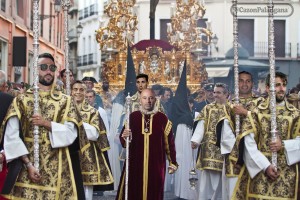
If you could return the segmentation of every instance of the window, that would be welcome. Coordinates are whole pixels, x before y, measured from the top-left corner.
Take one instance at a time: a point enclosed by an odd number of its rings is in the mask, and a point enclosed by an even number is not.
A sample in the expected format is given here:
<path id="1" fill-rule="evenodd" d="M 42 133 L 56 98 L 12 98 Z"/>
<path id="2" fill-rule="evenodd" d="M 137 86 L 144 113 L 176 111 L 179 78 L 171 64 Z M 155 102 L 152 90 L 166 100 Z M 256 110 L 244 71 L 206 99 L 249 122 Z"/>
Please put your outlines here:
<path id="1" fill-rule="evenodd" d="M 59 46 L 60 35 L 62 35 L 60 33 L 61 29 L 60 31 L 60 26 L 59 26 L 61 22 L 61 19 L 59 14 L 57 17 L 56 26 L 56 30 L 58 31 L 55 32 L 56 40 L 56 46 Z"/>
<path id="2" fill-rule="evenodd" d="M 91 36 L 89 36 L 88 39 L 88 45 L 89 49 L 88 47 L 88 53 L 92 53 L 92 47 L 91 49 L 92 45 Z"/>
<path id="3" fill-rule="evenodd" d="M 169 42 L 168 40 L 167 33 L 167 23 L 171 23 L 171 20 L 169 19 L 161 19 L 160 22 L 160 39 L 164 41 Z"/>
<path id="4" fill-rule="evenodd" d="M 24 0 L 16 0 L 16 5 L 17 15 L 22 18 L 24 18 Z"/>
<path id="5" fill-rule="evenodd" d="M 6 0 L 1 0 L 1 11 L 5 12 L 6 8 Z"/>
<path id="6" fill-rule="evenodd" d="M 30 29 L 33 30 L 33 9 L 31 9 L 30 14 Z M 33 3 L 31 3 L 31 8 L 33 8 Z"/>
<path id="7" fill-rule="evenodd" d="M 44 31 L 43 33 L 44 30 L 44 26 L 43 28 L 44 22 L 44 20 L 39 20 L 40 22 L 40 36 L 43 37 L 44 35 Z M 41 1 L 40 9 L 41 9 L 40 15 L 44 15 L 45 14 L 44 11 L 44 1 Z"/>
<path id="8" fill-rule="evenodd" d="M 275 56 L 278 57 L 285 57 L 286 53 L 288 52 L 288 47 L 286 50 L 286 46 L 285 42 L 286 38 L 285 31 L 285 20 L 274 20 L 274 41 L 276 49 L 275 50 Z M 286 51 L 287 49 L 287 52 Z"/>
<path id="9" fill-rule="evenodd" d="M 241 45 L 244 48 L 248 51 L 249 55 L 250 56 L 254 56 L 254 19 L 238 19 L 238 41 Z"/>
<path id="10" fill-rule="evenodd" d="M 201 18 L 203 19 L 198 19 L 197 23 L 197 27 L 201 27 L 206 29 L 207 28 L 207 24 L 206 24 L 208 20 L 209 19 L 205 19 Z M 206 56 L 208 55 L 208 46 L 204 44 L 202 44 L 202 48 L 206 50 L 206 52 L 201 54 L 201 55 Z M 207 36 L 203 36 L 202 38 L 201 36 L 202 41 L 207 41 Z"/>
<path id="11" fill-rule="evenodd" d="M 2 40 L 0 40 L 0 70 L 7 71 L 6 69 L 7 63 L 7 43 Z"/>

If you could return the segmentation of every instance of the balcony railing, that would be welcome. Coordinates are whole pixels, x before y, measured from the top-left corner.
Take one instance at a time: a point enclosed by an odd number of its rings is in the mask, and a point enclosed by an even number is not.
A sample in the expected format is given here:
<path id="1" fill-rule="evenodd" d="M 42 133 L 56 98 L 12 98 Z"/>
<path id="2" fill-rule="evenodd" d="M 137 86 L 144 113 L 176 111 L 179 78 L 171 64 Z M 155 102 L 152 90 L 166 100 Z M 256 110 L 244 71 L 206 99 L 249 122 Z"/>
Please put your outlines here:
<path id="1" fill-rule="evenodd" d="M 254 52 L 254 56 L 257 57 L 268 57 L 268 43 L 266 42 L 255 42 Z"/>
<path id="2" fill-rule="evenodd" d="M 268 42 L 255 42 L 254 52 L 254 56 L 257 57 L 268 57 Z M 291 43 L 285 43 L 284 51 L 283 49 L 279 49 L 275 47 L 275 56 L 278 57 L 287 57 L 285 58 L 291 57 Z"/>
<path id="3" fill-rule="evenodd" d="M 97 54 L 95 53 L 91 53 L 93 54 L 82 55 L 84 56 L 78 56 L 78 67 L 81 66 L 85 66 L 90 65 L 97 64 Z"/>
<path id="4" fill-rule="evenodd" d="M 285 57 L 291 57 L 291 43 L 286 43 L 285 46 Z"/>
<path id="5" fill-rule="evenodd" d="M 90 16 L 97 15 L 98 15 L 98 4 L 93 4 L 88 7 L 84 7 L 86 8 L 79 10 L 79 20 L 85 19 L 86 18 Z"/>

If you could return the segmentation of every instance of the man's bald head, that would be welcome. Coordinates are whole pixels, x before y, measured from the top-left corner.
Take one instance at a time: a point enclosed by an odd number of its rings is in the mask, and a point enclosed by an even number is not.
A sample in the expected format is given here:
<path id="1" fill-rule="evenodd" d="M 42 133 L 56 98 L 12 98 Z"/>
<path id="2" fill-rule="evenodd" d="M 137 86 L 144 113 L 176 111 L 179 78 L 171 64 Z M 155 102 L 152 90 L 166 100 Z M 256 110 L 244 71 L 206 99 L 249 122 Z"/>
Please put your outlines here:
<path id="1" fill-rule="evenodd" d="M 153 89 L 148 88 L 143 90 L 142 89 L 141 95 L 141 97 L 143 93 L 150 93 L 155 96 L 155 93 Z"/>
<path id="2" fill-rule="evenodd" d="M 154 109 L 155 101 L 156 103 L 155 92 L 151 89 L 144 89 L 143 91 L 142 89 L 141 95 L 140 102 L 143 109 L 147 111 L 152 111 Z"/>

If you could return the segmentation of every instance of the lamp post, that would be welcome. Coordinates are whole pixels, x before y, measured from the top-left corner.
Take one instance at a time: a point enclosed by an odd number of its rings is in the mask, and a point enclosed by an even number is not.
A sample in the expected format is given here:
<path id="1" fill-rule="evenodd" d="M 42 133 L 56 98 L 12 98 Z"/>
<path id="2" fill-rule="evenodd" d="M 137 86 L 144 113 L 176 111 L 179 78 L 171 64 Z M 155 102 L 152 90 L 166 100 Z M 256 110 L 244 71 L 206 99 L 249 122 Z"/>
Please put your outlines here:
<path id="1" fill-rule="evenodd" d="M 76 27 L 78 38 L 79 36 L 82 32 L 83 31 L 83 27 L 80 22 Z"/>
<path id="2" fill-rule="evenodd" d="M 69 31 L 68 39 L 69 37 L 69 43 L 70 41 L 70 40 L 75 38 L 79 38 L 83 30 L 83 27 L 80 22 L 76 27 L 76 35 L 72 34 L 71 35 Z"/>
<path id="3" fill-rule="evenodd" d="M 213 34 L 215 35 L 211 38 L 210 49 L 210 57 L 212 57 L 212 51 L 213 47 L 212 47 L 213 45 L 217 53 L 219 50 L 219 49 L 217 45 L 218 43 L 219 38 L 218 38 L 216 34 Z"/>
<path id="4" fill-rule="evenodd" d="M 55 0 L 54 8 L 56 13 L 59 13 L 61 10 L 61 0 Z"/>
<path id="5" fill-rule="evenodd" d="M 219 39 L 215 33 L 211 40 L 212 44 L 214 44 L 214 46 L 217 52 L 218 52 L 219 49 L 218 48 L 217 44 Z"/>

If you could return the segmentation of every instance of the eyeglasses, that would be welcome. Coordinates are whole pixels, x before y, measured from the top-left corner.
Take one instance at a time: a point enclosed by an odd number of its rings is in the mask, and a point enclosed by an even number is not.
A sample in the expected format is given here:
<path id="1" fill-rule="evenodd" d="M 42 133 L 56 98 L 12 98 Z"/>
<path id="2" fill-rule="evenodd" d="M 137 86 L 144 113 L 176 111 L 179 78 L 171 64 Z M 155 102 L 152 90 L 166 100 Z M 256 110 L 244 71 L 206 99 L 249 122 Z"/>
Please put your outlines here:
<path id="1" fill-rule="evenodd" d="M 57 66 L 53 64 L 49 65 L 45 64 L 41 64 L 39 65 L 41 70 L 44 71 L 46 71 L 49 67 L 49 69 L 51 72 L 55 72 L 57 68 Z"/>

